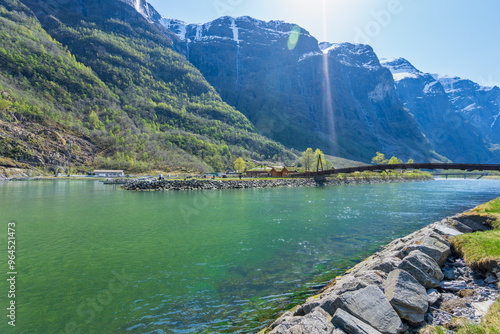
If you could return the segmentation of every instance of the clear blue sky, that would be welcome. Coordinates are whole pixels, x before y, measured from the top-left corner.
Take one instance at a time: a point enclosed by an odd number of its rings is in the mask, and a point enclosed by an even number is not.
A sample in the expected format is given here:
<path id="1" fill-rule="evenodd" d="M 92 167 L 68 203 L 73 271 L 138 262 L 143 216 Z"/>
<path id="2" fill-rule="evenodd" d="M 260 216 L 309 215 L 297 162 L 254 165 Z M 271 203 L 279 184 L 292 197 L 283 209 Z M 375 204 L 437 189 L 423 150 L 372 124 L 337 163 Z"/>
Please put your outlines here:
<path id="1" fill-rule="evenodd" d="M 167 0 L 148 0 L 165 17 L 176 18 L 189 23 L 204 23 L 225 15 L 237 17 L 246 15 L 263 20 L 282 20 L 299 25 L 307 30 L 320 41 L 339 42 L 360 42 L 370 44 L 380 58 L 397 57 L 405 57 L 423 72 L 453 75 L 471 79 L 483 85 L 500 85 L 500 0 L 494 0 L 321 0 L 185 0 L 181 1 Z"/>

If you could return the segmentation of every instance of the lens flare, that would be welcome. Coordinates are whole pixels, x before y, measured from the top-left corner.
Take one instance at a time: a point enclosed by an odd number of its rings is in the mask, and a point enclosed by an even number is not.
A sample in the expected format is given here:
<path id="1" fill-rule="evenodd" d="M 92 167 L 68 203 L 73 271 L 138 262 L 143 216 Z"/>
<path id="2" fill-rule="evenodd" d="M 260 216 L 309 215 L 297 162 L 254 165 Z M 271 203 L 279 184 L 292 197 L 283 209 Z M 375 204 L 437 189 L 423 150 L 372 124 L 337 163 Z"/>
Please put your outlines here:
<path id="1" fill-rule="evenodd" d="M 328 52 L 325 51 L 323 54 L 323 80 L 322 84 L 323 102 L 323 118 L 326 124 L 325 123 L 324 131 L 332 143 L 329 149 L 330 154 L 337 151 L 335 126 L 334 119 L 333 103 L 331 85 L 329 65 L 329 59 Z M 326 39 L 327 31 L 327 19 L 326 14 L 327 8 L 326 0 L 323 0 L 323 28 L 324 36 Z"/>
<path id="2" fill-rule="evenodd" d="M 289 37 L 288 44 L 288 48 L 290 51 L 294 50 L 298 43 L 300 37 L 301 29 L 298 25 L 295 25 L 292 29 L 292 30 Z"/>

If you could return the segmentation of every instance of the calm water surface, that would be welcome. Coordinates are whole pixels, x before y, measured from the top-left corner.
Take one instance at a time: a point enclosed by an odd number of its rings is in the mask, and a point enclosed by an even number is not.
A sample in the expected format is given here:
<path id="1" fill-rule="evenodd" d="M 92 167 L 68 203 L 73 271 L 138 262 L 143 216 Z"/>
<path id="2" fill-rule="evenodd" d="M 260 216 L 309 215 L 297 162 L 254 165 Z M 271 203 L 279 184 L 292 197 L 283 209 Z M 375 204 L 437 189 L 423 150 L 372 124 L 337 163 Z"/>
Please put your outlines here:
<path id="1" fill-rule="evenodd" d="M 297 292 L 309 290 L 315 285 L 351 266 L 393 239 L 400 237 L 448 215 L 463 211 L 500 195 L 500 181 L 478 180 L 441 180 L 431 182 L 314 188 L 290 188 L 188 192 L 144 193 L 128 192 L 96 182 L 61 182 L 0 182 L 1 249 L 6 250 L 7 221 L 14 220 L 17 224 L 17 279 L 16 286 L 17 324 L 15 333 L 132 333 L 255 332 L 262 324 L 262 316 L 270 309 L 304 297 Z M 3 279 L 0 283 L 1 309 L 7 308 L 7 284 Z M 0 323 L 0 333 L 12 333 L 5 318 Z"/>

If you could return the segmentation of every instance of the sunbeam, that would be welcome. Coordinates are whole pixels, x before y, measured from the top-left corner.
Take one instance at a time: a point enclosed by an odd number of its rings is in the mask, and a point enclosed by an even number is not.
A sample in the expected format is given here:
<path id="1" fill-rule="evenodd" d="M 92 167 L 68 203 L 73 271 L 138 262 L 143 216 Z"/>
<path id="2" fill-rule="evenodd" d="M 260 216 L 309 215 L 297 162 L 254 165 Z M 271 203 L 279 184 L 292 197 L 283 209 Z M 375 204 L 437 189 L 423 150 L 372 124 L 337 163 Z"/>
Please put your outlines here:
<path id="1" fill-rule="evenodd" d="M 323 103 L 323 118 L 326 122 L 324 129 L 326 134 L 332 143 L 332 145 L 329 149 L 330 153 L 331 152 L 335 151 L 336 137 L 334 120 L 333 107 L 330 74 L 329 68 L 328 53 L 324 51 L 323 56 L 323 81 L 322 85 Z M 326 0 L 323 0 L 323 36 L 327 37 L 327 25 L 326 4 Z"/>

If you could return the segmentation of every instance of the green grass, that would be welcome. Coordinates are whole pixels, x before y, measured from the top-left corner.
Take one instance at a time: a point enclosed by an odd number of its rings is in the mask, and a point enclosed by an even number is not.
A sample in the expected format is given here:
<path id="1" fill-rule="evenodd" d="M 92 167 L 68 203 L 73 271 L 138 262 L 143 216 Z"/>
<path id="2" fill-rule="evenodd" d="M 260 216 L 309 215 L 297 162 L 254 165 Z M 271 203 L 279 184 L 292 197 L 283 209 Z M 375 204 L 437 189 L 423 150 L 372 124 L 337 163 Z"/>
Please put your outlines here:
<path id="1" fill-rule="evenodd" d="M 451 243 L 458 253 L 461 254 L 468 265 L 474 268 L 485 270 L 491 269 L 495 266 L 500 265 L 500 198 L 477 207 L 465 215 L 484 217 L 494 228 L 493 230 L 460 235 L 452 238 Z M 500 300 L 499 298 L 489 311 L 480 324 L 467 323 L 456 332 L 459 334 L 473 333 L 474 334 L 487 334 L 500 333 Z"/>
<path id="2" fill-rule="evenodd" d="M 494 228 L 500 228 L 500 198 L 497 199 L 492 201 L 485 204 L 479 206 L 472 211 L 476 213 L 490 217 L 490 222 Z"/>
<path id="3" fill-rule="evenodd" d="M 495 229 L 488 231 L 460 235 L 452 239 L 452 244 L 458 253 L 461 254 L 468 265 L 477 269 L 491 269 L 490 266 L 500 263 L 500 198 L 479 206 L 465 215 L 478 217 L 483 217 Z"/>
<path id="4" fill-rule="evenodd" d="M 484 264 L 495 261 L 500 264 L 500 230 L 498 229 L 489 231 L 466 234 L 455 237 L 452 242 L 453 245 L 458 252 L 463 255 L 464 259 L 469 266 L 474 267 L 482 267 Z"/>
<path id="5" fill-rule="evenodd" d="M 469 323 L 464 326 L 457 331 L 457 334 L 496 334 L 500 333 L 500 300 L 496 300 L 498 301 L 490 308 L 489 312 L 483 319 L 481 324 L 477 324 Z"/>

